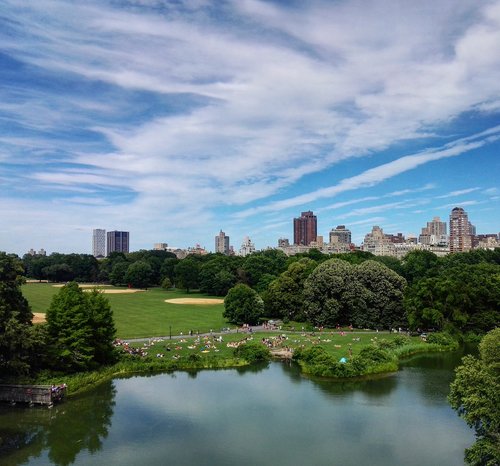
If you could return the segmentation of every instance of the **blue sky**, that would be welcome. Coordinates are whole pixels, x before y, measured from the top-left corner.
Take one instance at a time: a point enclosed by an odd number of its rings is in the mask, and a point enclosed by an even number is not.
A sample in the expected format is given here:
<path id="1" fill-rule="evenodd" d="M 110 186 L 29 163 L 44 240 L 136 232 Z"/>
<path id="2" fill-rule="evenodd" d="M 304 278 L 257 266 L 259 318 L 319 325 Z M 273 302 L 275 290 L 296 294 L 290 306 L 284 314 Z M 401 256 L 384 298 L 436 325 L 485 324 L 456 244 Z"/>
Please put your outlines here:
<path id="1" fill-rule="evenodd" d="M 277 245 L 278 237 L 293 238 L 292 220 L 303 211 L 312 210 L 318 215 L 318 232 L 327 238 L 330 229 L 341 223 L 350 228 L 358 245 L 373 225 L 380 225 L 386 233 L 416 233 L 436 215 L 447 220 L 453 206 L 463 206 L 480 233 L 500 232 L 500 1 L 452 0 L 407 2 L 399 1 L 295 1 L 147 0 L 74 2 L 53 0 L 30 2 L 3 0 L 0 20 L 0 250 L 23 254 L 31 248 L 62 252 L 91 252 L 91 229 L 130 230 L 132 250 L 149 249 L 158 241 L 180 248 L 199 244 L 213 251 L 215 234 L 222 228 L 237 250 L 246 234 L 261 248 Z"/>

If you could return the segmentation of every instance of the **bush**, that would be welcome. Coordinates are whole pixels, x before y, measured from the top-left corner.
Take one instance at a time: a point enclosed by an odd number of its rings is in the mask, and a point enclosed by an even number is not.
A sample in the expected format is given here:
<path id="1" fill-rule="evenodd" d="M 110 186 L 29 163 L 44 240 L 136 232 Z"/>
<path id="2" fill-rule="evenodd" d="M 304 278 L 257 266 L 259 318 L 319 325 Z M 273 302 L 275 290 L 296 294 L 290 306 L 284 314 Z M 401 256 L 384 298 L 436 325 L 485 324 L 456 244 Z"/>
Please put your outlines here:
<path id="1" fill-rule="evenodd" d="M 264 346 L 260 344 L 256 343 L 248 343 L 241 345 L 234 350 L 234 356 L 240 358 L 244 359 L 250 363 L 258 361 L 266 361 L 270 359 L 270 353 L 268 349 Z"/>
<path id="2" fill-rule="evenodd" d="M 447 346 L 452 347 L 456 345 L 456 341 L 449 334 L 441 332 L 436 332 L 438 333 L 432 333 L 427 336 L 426 340 L 428 343 L 437 344 L 443 346 Z"/>
<path id="3" fill-rule="evenodd" d="M 370 364 L 377 363 L 382 363 L 391 361 L 392 359 L 388 352 L 381 348 L 374 346 L 367 346 L 362 349 L 359 354 L 360 358 Z"/>
<path id="4" fill-rule="evenodd" d="M 168 289 L 172 288 L 172 284 L 171 280 L 167 277 L 165 277 L 162 282 L 161 285 L 162 288 L 167 289 Z"/>

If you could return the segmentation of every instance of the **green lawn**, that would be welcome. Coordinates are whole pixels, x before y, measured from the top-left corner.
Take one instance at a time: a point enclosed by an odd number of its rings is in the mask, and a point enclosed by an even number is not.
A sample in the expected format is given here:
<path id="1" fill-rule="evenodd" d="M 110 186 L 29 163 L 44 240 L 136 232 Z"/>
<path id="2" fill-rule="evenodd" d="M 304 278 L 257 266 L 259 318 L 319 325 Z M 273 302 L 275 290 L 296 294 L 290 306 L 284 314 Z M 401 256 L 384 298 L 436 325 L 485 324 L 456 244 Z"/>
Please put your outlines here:
<path id="1" fill-rule="evenodd" d="M 262 342 L 262 338 L 271 339 L 276 338 L 281 332 L 259 332 L 251 334 L 244 334 L 240 333 L 222 334 L 223 342 L 214 342 L 214 338 L 207 336 L 178 338 L 158 340 L 152 339 L 147 342 L 135 343 L 131 346 L 141 347 L 148 353 L 148 357 L 154 357 L 158 354 L 163 354 L 167 358 L 174 358 L 178 356 L 186 356 L 190 354 L 210 354 L 219 358 L 231 358 L 234 350 L 226 345 L 229 343 L 249 339 L 254 342 Z M 353 356 L 357 355 L 361 349 L 377 340 L 392 340 L 398 334 L 382 333 L 346 333 L 342 335 L 334 331 L 320 333 L 286 332 L 287 339 L 282 341 L 277 345 L 276 349 L 287 346 L 294 349 L 301 347 L 308 348 L 318 344 L 325 348 L 330 355 L 339 360 L 343 357 L 350 359 L 350 348 Z M 412 343 L 422 343 L 418 337 L 412 337 Z"/>
<path id="2" fill-rule="evenodd" d="M 187 294 L 180 291 L 169 291 L 159 288 L 154 288 L 143 292 L 128 294 L 106 294 L 113 310 L 118 338 L 131 338 L 161 336 L 169 335 L 171 326 L 172 335 L 186 334 L 191 330 L 205 333 L 212 329 L 216 331 L 229 326 L 222 314 L 224 308 L 223 304 L 209 305 L 198 305 L 165 303 L 166 299 L 187 297 L 192 298 L 205 298 L 209 296 L 196 293 Z M 45 283 L 29 283 L 22 286 L 22 291 L 32 307 L 32 311 L 44 313 L 49 306 L 53 295 L 59 290 L 51 284 Z"/>

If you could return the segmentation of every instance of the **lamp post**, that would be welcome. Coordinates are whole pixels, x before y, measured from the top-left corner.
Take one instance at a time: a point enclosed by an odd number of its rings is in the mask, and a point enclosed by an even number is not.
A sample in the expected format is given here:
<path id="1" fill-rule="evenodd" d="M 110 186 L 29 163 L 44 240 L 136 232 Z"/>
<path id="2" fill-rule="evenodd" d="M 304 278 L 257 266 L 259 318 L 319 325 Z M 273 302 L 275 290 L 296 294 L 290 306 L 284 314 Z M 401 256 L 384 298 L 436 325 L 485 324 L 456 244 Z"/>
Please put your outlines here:
<path id="1" fill-rule="evenodd" d="M 172 338 L 172 333 L 171 326 L 169 326 L 169 335 L 170 341 Z"/>

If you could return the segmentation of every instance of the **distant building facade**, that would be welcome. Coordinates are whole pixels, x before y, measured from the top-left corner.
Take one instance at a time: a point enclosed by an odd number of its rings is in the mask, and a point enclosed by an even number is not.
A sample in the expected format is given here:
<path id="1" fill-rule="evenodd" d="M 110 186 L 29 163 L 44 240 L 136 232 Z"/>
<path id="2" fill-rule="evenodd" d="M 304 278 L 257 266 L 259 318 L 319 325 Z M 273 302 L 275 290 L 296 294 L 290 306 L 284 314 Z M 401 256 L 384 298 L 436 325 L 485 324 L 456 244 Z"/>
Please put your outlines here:
<path id="1" fill-rule="evenodd" d="M 111 231 L 107 233 L 107 253 L 108 257 L 112 252 L 116 252 L 129 253 L 129 232 L 121 231 Z"/>
<path id="2" fill-rule="evenodd" d="M 338 225 L 336 228 L 331 230 L 329 234 L 329 243 L 332 245 L 342 244 L 346 245 L 350 245 L 352 241 L 351 240 L 352 235 L 350 230 L 345 227 L 345 225 Z"/>
<path id="3" fill-rule="evenodd" d="M 362 246 L 362 250 L 369 252 L 375 255 L 394 256 L 396 255 L 395 250 L 396 249 L 394 244 L 388 236 L 384 234 L 382 229 L 378 226 L 373 226 L 371 233 L 366 234 Z"/>
<path id="4" fill-rule="evenodd" d="M 41 248 L 38 252 L 32 248 L 26 253 L 29 255 L 34 256 L 38 255 L 39 256 L 46 256 L 46 252 L 45 249 Z"/>
<path id="5" fill-rule="evenodd" d="M 312 211 L 301 212 L 301 217 L 297 218 L 294 218 L 293 224 L 294 228 L 294 244 L 296 245 L 309 246 L 311 242 L 317 242 L 317 218 Z"/>
<path id="6" fill-rule="evenodd" d="M 471 234 L 472 228 L 467 215 L 463 208 L 457 207 L 454 207 L 451 212 L 449 221 L 450 239 L 449 237 L 450 245 L 450 253 L 461 252 L 466 252 L 472 250 L 472 236 Z"/>
<path id="7" fill-rule="evenodd" d="M 219 233 L 215 238 L 215 251 L 216 253 L 220 253 L 225 255 L 229 255 L 230 253 L 230 239 L 221 229 Z"/>
<path id="8" fill-rule="evenodd" d="M 93 229 L 92 242 L 92 253 L 94 257 L 106 257 L 106 230 L 102 229 Z"/>
<path id="9" fill-rule="evenodd" d="M 439 217 L 434 217 L 432 221 L 427 223 L 426 227 L 423 227 L 419 236 L 419 242 L 422 244 L 434 246 L 440 246 L 444 247 L 448 245 L 449 241 L 447 234 L 447 227 L 446 222 L 441 221 Z"/>
<path id="10" fill-rule="evenodd" d="M 255 246 L 248 236 L 245 236 L 239 251 L 239 255 L 244 257 L 254 252 L 255 252 Z"/>

